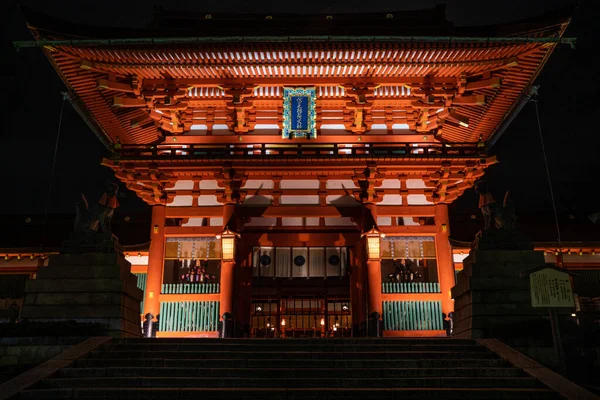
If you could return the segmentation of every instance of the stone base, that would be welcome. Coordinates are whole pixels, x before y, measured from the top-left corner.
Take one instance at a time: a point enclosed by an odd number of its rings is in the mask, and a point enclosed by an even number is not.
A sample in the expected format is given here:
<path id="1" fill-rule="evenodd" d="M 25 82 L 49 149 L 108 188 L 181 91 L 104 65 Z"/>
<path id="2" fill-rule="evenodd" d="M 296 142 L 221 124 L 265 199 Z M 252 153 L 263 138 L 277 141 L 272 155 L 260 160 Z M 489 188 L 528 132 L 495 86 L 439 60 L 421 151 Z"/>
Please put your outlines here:
<path id="1" fill-rule="evenodd" d="M 137 287 L 137 277 L 130 273 L 130 264 L 121 254 L 88 253 L 86 254 L 62 254 L 51 256 L 47 267 L 39 268 L 36 279 L 27 281 L 25 298 L 21 318 L 37 322 L 74 321 L 84 323 L 98 323 L 102 325 L 105 335 L 124 337 L 141 337 L 140 312 L 140 303 L 144 292 Z"/>
<path id="2" fill-rule="evenodd" d="M 463 261 L 464 269 L 458 274 L 457 283 L 452 289 L 452 296 L 454 300 L 454 323 L 453 336 L 459 338 L 497 338 L 506 342 L 522 337 L 537 337 L 552 340 L 548 308 L 532 308 L 531 303 L 529 278 L 519 278 L 519 273 L 545 265 L 543 252 L 528 250 L 487 250 L 477 249 L 471 251 L 469 256 Z M 559 309 L 559 313 L 568 314 L 572 309 Z"/>
<path id="3" fill-rule="evenodd" d="M 60 254 L 82 254 L 89 253 L 122 254 L 122 248 L 116 236 L 94 231 L 86 231 L 84 232 L 75 232 L 70 234 L 69 239 L 62 242 L 60 250 Z"/>
<path id="4" fill-rule="evenodd" d="M 476 237 L 471 246 L 473 249 L 484 250 L 529 250 L 533 251 L 534 247 L 532 241 L 515 229 L 506 229 L 508 228 L 497 229 L 491 228 L 480 232 L 476 236 Z"/>

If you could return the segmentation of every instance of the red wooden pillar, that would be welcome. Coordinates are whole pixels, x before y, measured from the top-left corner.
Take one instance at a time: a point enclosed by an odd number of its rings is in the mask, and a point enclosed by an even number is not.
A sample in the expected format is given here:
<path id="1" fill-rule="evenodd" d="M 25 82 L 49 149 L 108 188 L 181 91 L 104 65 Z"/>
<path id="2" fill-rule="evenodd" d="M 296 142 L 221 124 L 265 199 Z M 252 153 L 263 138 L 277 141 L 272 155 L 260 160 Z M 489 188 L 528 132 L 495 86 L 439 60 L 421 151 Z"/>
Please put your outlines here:
<path id="1" fill-rule="evenodd" d="M 382 317 L 382 296 L 381 289 L 382 285 L 381 276 L 381 262 L 378 258 L 377 260 L 367 260 L 368 290 L 368 312 L 370 316 L 374 312 L 376 312 Z"/>
<path id="2" fill-rule="evenodd" d="M 166 207 L 163 205 L 154 205 L 152 208 L 150 243 L 148 263 L 146 288 L 145 292 L 144 309 L 143 314 L 151 313 L 156 317 L 160 311 L 160 295 L 163 277 L 165 242 L 165 215 Z"/>
<path id="3" fill-rule="evenodd" d="M 366 315 L 365 280 L 365 265 L 363 264 L 364 256 L 364 246 L 363 242 L 359 240 L 355 248 L 352 248 L 350 252 L 352 261 L 351 265 L 352 271 L 350 277 L 351 310 L 353 326 L 354 326 L 356 335 L 358 333 L 360 328 L 366 320 Z"/>
<path id="4" fill-rule="evenodd" d="M 449 241 L 450 229 L 449 225 L 448 206 L 445 204 L 435 204 L 435 217 L 436 233 L 435 237 L 437 265 L 442 295 L 442 312 L 447 315 L 453 311 L 454 307 L 450 292 L 455 283 L 454 276 L 452 253 L 451 247 Z"/>
<path id="5" fill-rule="evenodd" d="M 366 266 L 368 293 L 368 315 L 370 316 L 373 312 L 377 312 L 382 317 L 382 298 L 381 287 L 382 283 L 381 276 L 381 261 L 379 257 L 376 259 L 369 259 L 368 249 L 366 248 L 367 244 L 366 238 L 364 238 L 359 245 L 363 246 L 365 257 L 367 259 Z M 365 209 L 369 212 L 363 216 L 363 231 L 367 231 L 376 227 L 377 221 L 377 208 L 375 204 L 371 203 L 365 204 Z"/>
<path id="6" fill-rule="evenodd" d="M 235 281 L 235 276 L 234 272 L 235 264 L 235 260 L 230 260 L 226 261 L 224 259 L 221 263 L 220 290 L 220 316 L 222 317 L 224 313 L 229 313 L 234 314 L 233 305 L 233 292 Z M 234 204 L 225 204 L 223 207 L 223 222 L 224 228 L 229 227 L 231 230 L 230 221 L 233 217 L 235 206 Z"/>

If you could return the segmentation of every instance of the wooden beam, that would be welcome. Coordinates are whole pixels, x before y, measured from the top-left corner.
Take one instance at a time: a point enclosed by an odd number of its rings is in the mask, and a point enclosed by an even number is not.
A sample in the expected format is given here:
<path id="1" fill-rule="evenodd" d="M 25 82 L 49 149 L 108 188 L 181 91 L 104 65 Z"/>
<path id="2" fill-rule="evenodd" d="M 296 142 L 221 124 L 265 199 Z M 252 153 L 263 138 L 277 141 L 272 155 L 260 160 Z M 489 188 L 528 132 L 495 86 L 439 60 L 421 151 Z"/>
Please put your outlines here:
<path id="1" fill-rule="evenodd" d="M 452 100 L 452 104 L 455 105 L 485 105 L 485 96 L 483 95 L 474 95 L 472 96 L 460 96 L 456 97 Z"/>
<path id="2" fill-rule="evenodd" d="M 465 90 L 470 91 L 489 88 L 496 88 L 500 86 L 502 82 L 502 79 L 498 77 L 494 77 L 494 78 L 485 79 L 473 82 L 467 83 Z"/>
<path id="3" fill-rule="evenodd" d="M 341 143 L 348 144 L 387 143 L 429 143 L 436 144 L 441 143 L 432 135 L 420 133 L 411 135 L 392 134 L 376 135 L 372 134 L 364 135 L 335 135 L 321 134 L 316 139 L 312 139 L 306 143 L 310 145 L 319 144 L 337 144 Z M 261 144 L 267 143 L 274 144 L 280 143 L 285 144 L 290 144 L 290 139 L 282 139 L 281 135 L 238 135 L 233 133 L 228 135 L 208 136 L 203 136 L 166 135 L 162 143 L 165 144 L 174 144 L 178 145 L 191 144 Z M 343 128 L 339 131 L 345 131 Z"/>
<path id="4" fill-rule="evenodd" d="M 115 81 L 111 81 L 106 79 L 99 79 L 98 82 L 98 88 L 101 89 L 105 89 L 117 91 L 122 92 L 133 93 L 134 91 L 133 87 L 131 85 Z"/>
<path id="5" fill-rule="evenodd" d="M 270 86 L 274 86 L 301 85 L 310 84 L 310 86 L 333 86 L 350 84 L 356 86 L 363 86 L 375 84 L 382 86 L 399 86 L 408 85 L 412 87 L 416 87 L 423 84 L 427 81 L 432 84 L 457 84 L 457 79 L 453 77 L 405 77 L 351 78 L 353 77 L 294 77 L 266 78 L 258 77 L 223 79 L 204 79 L 200 78 L 182 79 L 144 79 L 143 84 L 144 89 L 154 90 L 154 86 L 169 85 L 167 86 L 200 87 L 245 86 L 255 86 L 259 85 Z"/>
<path id="6" fill-rule="evenodd" d="M 292 217 L 317 217 L 336 218 L 353 215 L 360 212 L 360 206 L 304 206 L 300 205 L 264 206 L 240 206 L 235 210 L 242 216 L 261 216 L 267 218 Z M 377 213 L 379 216 L 412 217 L 431 217 L 435 215 L 434 209 L 434 205 L 408 205 L 386 206 L 377 206 Z M 190 207 L 167 207 L 166 212 L 166 218 L 208 218 L 221 217 L 223 212 L 221 206 L 215 206 L 197 207 L 192 206 Z M 201 227 L 204 228 L 213 228 L 211 227 Z"/>
<path id="7" fill-rule="evenodd" d="M 113 100 L 113 105 L 114 107 L 123 108 L 142 107 L 146 107 L 147 106 L 147 102 L 143 99 L 137 98 L 131 98 L 127 97 L 115 96 Z"/>
<path id="8" fill-rule="evenodd" d="M 174 227 L 170 226 L 164 228 L 165 232 L 165 236 L 177 237 L 208 236 L 215 236 L 223 231 L 223 226 L 192 227 Z"/>
<path id="9" fill-rule="evenodd" d="M 396 206 L 392 205 L 388 206 L 377 205 L 377 216 L 389 216 L 402 217 L 406 216 L 408 217 L 412 216 L 417 217 L 431 217 L 435 215 L 435 206 L 431 205 L 402 205 Z"/>
<path id="10" fill-rule="evenodd" d="M 380 226 L 379 228 L 381 232 L 387 235 L 393 236 L 394 234 L 403 235 L 409 234 L 419 236 L 429 236 L 435 234 L 437 231 L 437 227 L 434 225 L 413 225 L 415 226 L 410 225 L 408 226 Z"/>
<path id="11" fill-rule="evenodd" d="M 199 206 L 195 207 L 167 207 L 165 212 L 166 218 L 195 218 L 199 217 L 203 218 L 218 217 L 223 217 L 223 210 L 222 206 L 207 206 L 203 207 Z"/>

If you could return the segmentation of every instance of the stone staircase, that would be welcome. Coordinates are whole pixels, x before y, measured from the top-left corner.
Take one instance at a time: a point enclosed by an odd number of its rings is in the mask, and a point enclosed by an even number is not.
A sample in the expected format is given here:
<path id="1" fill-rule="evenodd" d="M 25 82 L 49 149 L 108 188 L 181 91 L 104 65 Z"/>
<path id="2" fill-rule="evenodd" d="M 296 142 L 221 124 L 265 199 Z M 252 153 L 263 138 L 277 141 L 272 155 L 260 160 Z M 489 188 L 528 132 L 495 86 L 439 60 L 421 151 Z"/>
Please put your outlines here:
<path id="1" fill-rule="evenodd" d="M 403 399 L 559 399 L 559 395 L 475 341 L 454 339 L 386 339 L 134 339 L 113 339 L 54 375 L 20 394 L 21 399 L 201 399 Z"/>

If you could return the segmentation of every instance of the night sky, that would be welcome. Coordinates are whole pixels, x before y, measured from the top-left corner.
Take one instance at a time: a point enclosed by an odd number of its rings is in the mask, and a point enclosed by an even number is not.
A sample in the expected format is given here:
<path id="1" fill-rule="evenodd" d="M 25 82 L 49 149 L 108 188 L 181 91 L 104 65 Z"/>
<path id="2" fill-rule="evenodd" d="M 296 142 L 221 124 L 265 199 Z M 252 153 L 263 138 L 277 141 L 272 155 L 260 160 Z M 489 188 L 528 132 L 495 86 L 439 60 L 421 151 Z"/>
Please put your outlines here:
<path id="1" fill-rule="evenodd" d="M 24 18 L 14 2 L 2 2 L 3 31 L 2 75 L 0 82 L 2 89 L 3 131 L 0 147 L 3 194 L 0 201 L 3 214 L 42 214 L 48 206 L 48 213 L 73 213 L 75 195 L 84 192 L 90 201 L 96 201 L 105 181 L 113 177 L 111 170 L 99 165 L 100 159 L 108 153 L 69 104 L 65 104 L 54 179 L 49 204 L 47 195 L 64 85 L 40 49 L 26 49 L 16 52 L 12 45 L 12 40 L 28 40 L 32 38 L 26 27 Z M 539 107 L 543 134 L 559 212 L 563 217 L 572 214 L 584 220 L 587 215 L 600 211 L 596 186 L 600 170 L 598 161 L 600 140 L 596 124 L 599 116 L 598 97 L 599 78 L 596 60 L 600 36 L 598 27 L 599 1 L 583 1 L 578 4 L 567 0 L 505 1 L 447 1 L 447 18 L 457 25 L 480 25 L 503 22 L 540 15 L 545 11 L 570 5 L 574 7 L 572 23 L 564 36 L 577 38 L 577 49 L 571 50 L 567 44 L 557 47 L 537 81 L 540 86 Z M 522 111 L 492 150 L 501 163 L 490 168 L 487 174 L 498 201 L 506 189 L 511 188 L 519 214 L 546 214 L 552 209 L 541 149 L 534 104 L 530 102 Z M 164 4 L 167 9 L 219 12 L 256 12 L 260 13 L 305 12 L 388 12 L 432 7 L 441 1 L 345 1 L 343 6 L 324 7 L 321 0 L 294 2 L 272 2 L 211 0 L 207 1 L 172 1 Z M 75 22 L 92 25 L 141 27 L 152 18 L 153 7 L 151 2 L 105 0 L 101 2 L 74 0 L 56 2 L 33 0 L 21 4 L 50 15 Z M 150 208 L 129 191 L 121 202 L 119 213 L 147 212 Z M 454 203 L 452 212 L 470 212 L 476 208 L 477 198 L 470 189 L 463 197 Z"/>

